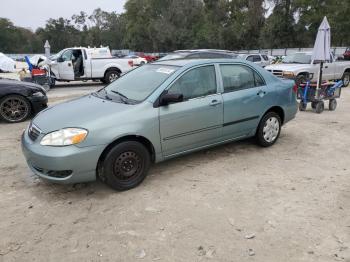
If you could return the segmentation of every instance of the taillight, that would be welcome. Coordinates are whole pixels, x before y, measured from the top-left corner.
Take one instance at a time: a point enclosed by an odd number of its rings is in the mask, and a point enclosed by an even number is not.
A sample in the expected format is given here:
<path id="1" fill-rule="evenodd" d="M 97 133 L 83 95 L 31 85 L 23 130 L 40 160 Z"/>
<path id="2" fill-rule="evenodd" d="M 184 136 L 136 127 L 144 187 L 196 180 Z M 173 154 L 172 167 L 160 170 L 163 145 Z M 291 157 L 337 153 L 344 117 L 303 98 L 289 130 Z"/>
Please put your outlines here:
<path id="1" fill-rule="evenodd" d="M 129 60 L 128 63 L 130 67 L 133 67 L 134 65 L 132 60 Z"/>
<path id="2" fill-rule="evenodd" d="M 293 87 L 293 91 L 296 95 L 298 90 L 298 86 L 296 83 Z"/>

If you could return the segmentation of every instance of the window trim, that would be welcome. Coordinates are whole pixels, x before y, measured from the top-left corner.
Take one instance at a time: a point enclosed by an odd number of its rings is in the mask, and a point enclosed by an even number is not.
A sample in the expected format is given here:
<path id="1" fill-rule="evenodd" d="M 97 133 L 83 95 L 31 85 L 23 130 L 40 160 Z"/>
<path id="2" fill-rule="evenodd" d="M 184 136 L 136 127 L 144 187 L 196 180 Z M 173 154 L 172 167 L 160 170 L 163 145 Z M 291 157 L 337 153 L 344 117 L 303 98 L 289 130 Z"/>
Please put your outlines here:
<path id="1" fill-rule="evenodd" d="M 221 94 L 220 90 L 219 89 L 220 83 L 219 83 L 221 75 L 218 75 L 218 72 L 216 67 L 214 63 L 209 63 L 207 64 L 203 64 L 191 67 L 192 68 L 189 68 L 183 72 L 172 81 L 165 89 L 162 93 L 157 100 L 165 93 L 163 92 L 168 92 L 171 87 L 183 76 L 187 73 L 191 71 L 191 70 L 198 69 L 198 68 L 212 66 L 214 69 L 216 81 L 216 93 L 211 94 L 203 96 L 188 99 L 181 101 L 183 102 L 175 103 L 178 104 L 185 102 L 212 96 L 215 95 Z"/>
<path id="2" fill-rule="evenodd" d="M 249 89 L 254 88 L 266 86 L 266 82 L 265 78 L 261 75 L 261 73 L 256 70 L 256 69 L 249 65 L 241 63 L 219 63 L 218 66 L 219 71 L 222 90 L 222 94 L 225 94 Z M 264 85 L 260 86 L 257 86 L 246 88 L 240 88 L 235 90 L 227 91 L 225 93 L 225 88 L 224 86 L 223 79 L 221 71 L 221 66 L 223 65 L 240 66 L 248 68 L 253 71 L 254 82 L 256 86 L 256 82 L 254 71 L 262 80 Z"/>

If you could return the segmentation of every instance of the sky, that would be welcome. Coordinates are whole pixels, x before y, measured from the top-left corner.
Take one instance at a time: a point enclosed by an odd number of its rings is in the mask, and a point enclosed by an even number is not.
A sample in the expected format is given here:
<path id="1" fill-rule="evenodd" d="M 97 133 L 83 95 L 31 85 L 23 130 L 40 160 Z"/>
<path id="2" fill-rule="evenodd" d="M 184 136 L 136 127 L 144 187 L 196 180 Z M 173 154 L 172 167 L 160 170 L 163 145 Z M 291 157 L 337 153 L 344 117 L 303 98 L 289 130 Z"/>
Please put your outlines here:
<path id="1" fill-rule="evenodd" d="M 119 13 L 123 12 L 123 7 L 126 1 L 127 0 L 53 0 L 49 1 L 41 0 L 30 0 L 32 1 L 24 0 L 0 0 L 0 17 L 8 18 L 17 26 L 28 28 L 35 30 L 39 27 L 43 27 L 49 18 L 56 18 L 60 17 L 69 18 L 74 14 L 78 14 L 80 11 L 84 11 L 88 14 L 91 14 L 93 10 L 100 7 L 103 11 L 115 11 Z"/>

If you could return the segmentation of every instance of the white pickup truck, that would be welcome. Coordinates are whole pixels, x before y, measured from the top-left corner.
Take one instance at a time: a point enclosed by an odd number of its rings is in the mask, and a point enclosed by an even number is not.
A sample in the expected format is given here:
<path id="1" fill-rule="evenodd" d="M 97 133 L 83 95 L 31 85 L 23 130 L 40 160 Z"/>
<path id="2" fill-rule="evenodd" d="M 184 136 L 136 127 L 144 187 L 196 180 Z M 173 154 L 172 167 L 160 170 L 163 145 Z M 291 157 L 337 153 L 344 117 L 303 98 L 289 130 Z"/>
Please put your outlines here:
<path id="1" fill-rule="evenodd" d="M 287 78 L 296 80 L 297 84 L 304 82 L 308 79 L 312 81 L 317 81 L 320 67 L 320 63 L 314 63 L 312 60 L 312 52 L 299 52 L 292 55 L 287 56 L 281 61 L 283 63 L 266 66 L 265 69 L 279 77 Z M 332 60 L 328 62 L 324 63 L 322 79 L 325 80 L 338 80 L 342 79 L 344 83 L 344 86 L 348 86 L 350 82 L 350 61 L 335 61 L 332 55 Z"/>
<path id="2" fill-rule="evenodd" d="M 107 84 L 112 82 L 122 74 L 132 69 L 134 67 L 132 60 L 128 59 L 111 57 L 112 56 L 108 47 L 98 48 L 93 48 L 75 47 L 65 49 L 50 58 L 51 76 L 57 81 L 71 81 L 94 80 L 100 80 Z"/>

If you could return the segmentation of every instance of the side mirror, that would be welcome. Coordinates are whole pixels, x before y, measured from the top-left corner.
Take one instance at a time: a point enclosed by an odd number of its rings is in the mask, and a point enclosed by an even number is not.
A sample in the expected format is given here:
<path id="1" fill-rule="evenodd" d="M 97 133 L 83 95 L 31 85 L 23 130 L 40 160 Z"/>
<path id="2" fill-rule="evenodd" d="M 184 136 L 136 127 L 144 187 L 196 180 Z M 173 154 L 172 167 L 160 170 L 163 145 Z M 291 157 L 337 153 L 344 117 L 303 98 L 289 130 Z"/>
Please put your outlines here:
<path id="1" fill-rule="evenodd" d="M 172 103 L 175 103 L 182 102 L 184 99 L 182 94 L 172 94 L 166 93 L 160 97 L 160 106 L 164 106 L 168 105 Z"/>
<path id="2" fill-rule="evenodd" d="M 60 58 L 57 58 L 57 62 L 60 63 L 64 62 L 63 58 L 62 57 L 58 57 Z"/>

